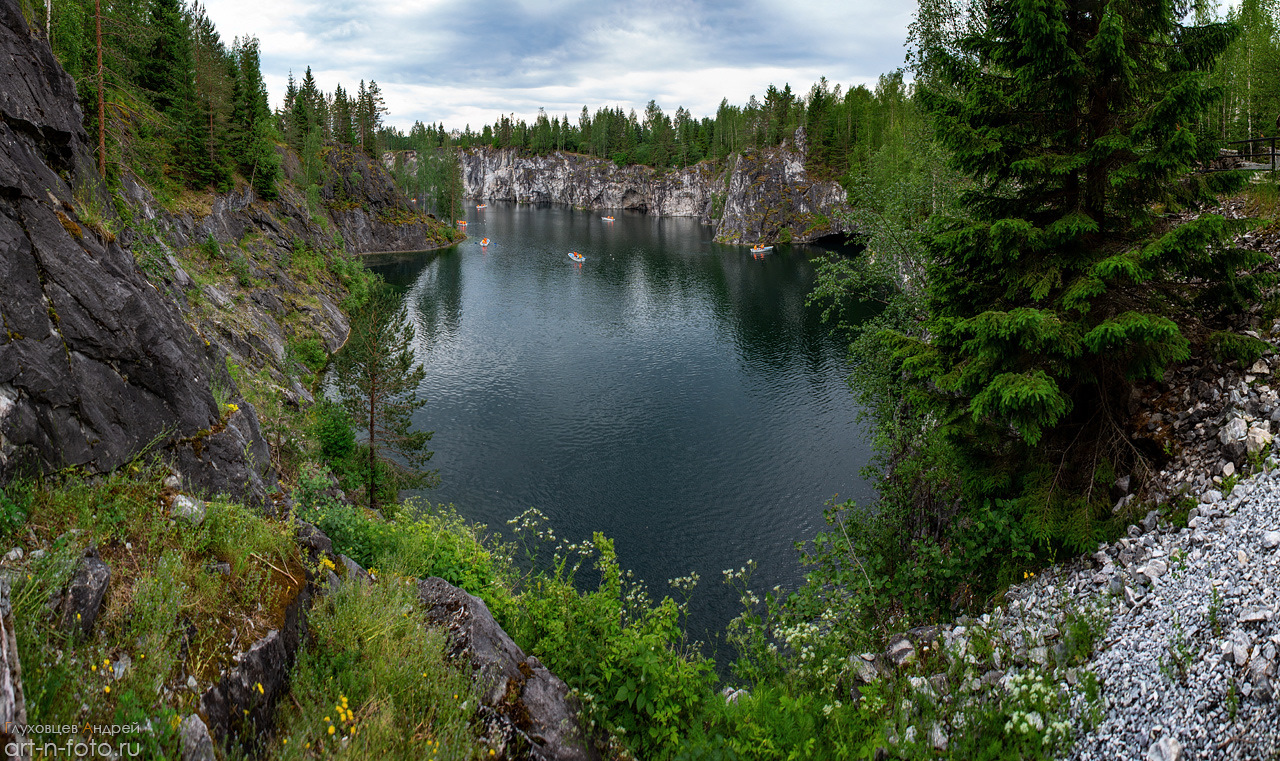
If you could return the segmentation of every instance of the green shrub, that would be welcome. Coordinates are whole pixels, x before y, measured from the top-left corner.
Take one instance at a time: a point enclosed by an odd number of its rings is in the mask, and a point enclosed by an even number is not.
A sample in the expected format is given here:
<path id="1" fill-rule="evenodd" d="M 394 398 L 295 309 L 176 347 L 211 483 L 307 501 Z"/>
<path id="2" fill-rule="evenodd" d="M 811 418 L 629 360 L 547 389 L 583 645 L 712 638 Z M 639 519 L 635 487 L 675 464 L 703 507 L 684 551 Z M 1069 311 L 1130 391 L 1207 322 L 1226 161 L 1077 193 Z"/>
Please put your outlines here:
<path id="1" fill-rule="evenodd" d="M 312 427 L 312 434 L 320 444 L 320 454 L 324 461 L 330 465 L 346 463 L 356 449 L 356 439 L 350 418 L 342 405 L 329 400 L 323 400 L 314 407 L 315 421 Z"/>
<path id="2" fill-rule="evenodd" d="M 6 538 L 12 536 L 25 524 L 34 494 L 34 485 L 29 482 L 18 480 L 10 483 L 0 490 L 0 538 Z"/>
<path id="3" fill-rule="evenodd" d="M 293 359 L 302 364 L 313 373 L 318 373 L 323 370 L 328 360 L 328 354 L 320 340 L 316 338 L 290 339 L 288 348 Z"/>
<path id="4" fill-rule="evenodd" d="M 581 695 L 589 725 L 604 729 L 642 758 L 668 758 L 700 719 L 708 701 L 714 697 L 713 665 L 687 643 L 681 624 L 684 607 L 667 598 L 653 606 L 645 592 L 622 572 L 611 541 L 597 532 L 591 541 L 575 545 L 557 545 L 549 570 L 534 570 L 517 597 L 511 614 L 499 621 L 526 651 L 534 654 Z M 590 558 L 600 579 L 595 589 L 581 593 L 575 584 L 578 568 Z M 516 519 L 517 534 L 529 532 L 554 541 L 553 533 L 540 531 L 536 520 Z"/>
<path id="5" fill-rule="evenodd" d="M 1208 337 L 1208 346 L 1216 361 L 1221 363 L 1234 362 L 1243 368 L 1247 368 L 1257 361 L 1269 347 L 1267 343 L 1251 336 L 1225 331 L 1215 331 Z"/>
<path id="6" fill-rule="evenodd" d="M 221 258 L 221 247 L 211 232 L 206 239 L 199 245 L 200 250 L 209 260 L 213 261 Z"/>
<path id="7" fill-rule="evenodd" d="M 505 608 L 507 593 L 503 583 L 503 560 L 485 542 L 482 526 L 475 526 L 462 519 L 452 507 L 410 501 L 401 506 L 393 520 L 387 520 L 362 508 L 322 502 L 317 505 L 304 509 L 300 517 L 320 527 L 332 541 L 335 551 L 350 556 L 366 568 L 381 569 L 414 578 L 439 577 L 484 599 L 496 612 Z"/>

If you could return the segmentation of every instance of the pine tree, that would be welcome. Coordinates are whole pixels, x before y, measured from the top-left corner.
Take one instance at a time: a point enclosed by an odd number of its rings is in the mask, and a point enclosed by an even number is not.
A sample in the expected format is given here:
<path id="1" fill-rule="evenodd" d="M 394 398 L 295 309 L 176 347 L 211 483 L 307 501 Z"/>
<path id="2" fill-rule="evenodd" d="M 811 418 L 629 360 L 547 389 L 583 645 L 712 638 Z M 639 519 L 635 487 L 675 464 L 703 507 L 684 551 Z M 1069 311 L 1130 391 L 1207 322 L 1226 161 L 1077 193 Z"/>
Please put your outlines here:
<path id="1" fill-rule="evenodd" d="M 923 96 L 934 117 L 937 139 L 953 153 L 955 168 L 973 184 L 963 199 L 968 217 L 946 223 L 930 241 L 931 315 L 922 339 L 899 338 L 905 368 L 937 406 L 944 434 L 963 464 L 969 503 L 1015 498 L 1018 518 L 1034 537 L 1082 548 L 1094 540 L 1095 521 L 1109 508 L 1106 475 L 1141 470 L 1141 461 L 1123 433 L 1124 408 L 1135 380 L 1160 377 L 1167 366 L 1188 357 L 1188 341 L 1171 316 L 1184 309 L 1210 314 L 1238 309 L 1260 298 L 1262 278 L 1248 273 L 1266 257 L 1231 248 L 1224 218 L 1212 214 L 1172 227 L 1159 216 L 1160 205 L 1203 202 L 1238 179 L 1228 175 L 1188 176 L 1188 170 L 1217 153 L 1214 142 L 1193 130 L 1218 94 L 1207 83 L 1207 70 L 1233 37 L 1229 25 L 1183 26 L 1177 3 L 1166 0 L 996 0 L 985 5 L 989 17 L 980 33 L 964 37 L 956 52 L 942 50 L 932 59 L 938 78 Z"/>
<path id="2" fill-rule="evenodd" d="M 366 304 L 353 318 L 348 342 L 335 358 L 335 386 L 341 403 L 364 438 L 365 463 L 362 467 L 369 508 L 377 509 L 383 496 L 392 496 L 400 488 L 433 483 L 436 474 L 419 471 L 433 454 L 427 448 L 433 432 L 411 430 L 412 415 L 426 403 L 416 392 L 426 374 L 415 360 L 413 351 L 415 332 L 408 318 L 406 306 L 384 285 L 374 290 Z"/>

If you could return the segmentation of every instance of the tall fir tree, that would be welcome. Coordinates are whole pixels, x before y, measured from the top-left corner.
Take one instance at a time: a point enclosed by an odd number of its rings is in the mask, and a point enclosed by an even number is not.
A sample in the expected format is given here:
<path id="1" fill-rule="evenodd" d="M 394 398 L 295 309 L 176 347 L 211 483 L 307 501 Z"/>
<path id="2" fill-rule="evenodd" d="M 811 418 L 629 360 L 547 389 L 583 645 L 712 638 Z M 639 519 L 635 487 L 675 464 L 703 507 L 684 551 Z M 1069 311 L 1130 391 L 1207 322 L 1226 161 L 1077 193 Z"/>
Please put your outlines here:
<path id="1" fill-rule="evenodd" d="M 196 106 L 195 71 L 190 22 L 180 0 L 154 0 L 151 5 L 150 26 L 152 41 L 139 68 L 139 84 L 145 91 L 154 108 L 165 117 L 176 164 L 190 178 L 193 166 L 199 171 L 202 160 L 201 131 Z"/>

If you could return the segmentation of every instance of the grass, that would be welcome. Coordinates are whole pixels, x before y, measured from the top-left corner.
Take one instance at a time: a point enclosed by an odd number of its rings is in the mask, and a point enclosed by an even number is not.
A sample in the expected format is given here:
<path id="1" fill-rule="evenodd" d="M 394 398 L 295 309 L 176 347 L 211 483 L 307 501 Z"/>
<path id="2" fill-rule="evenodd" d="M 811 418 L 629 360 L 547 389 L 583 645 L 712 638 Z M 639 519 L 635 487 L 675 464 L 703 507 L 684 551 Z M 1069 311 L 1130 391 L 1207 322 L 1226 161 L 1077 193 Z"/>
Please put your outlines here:
<path id="1" fill-rule="evenodd" d="M 444 632 L 424 626 L 414 583 L 398 578 L 387 578 L 373 586 L 349 583 L 318 603 L 309 617 L 312 645 L 301 653 L 292 675 L 292 699 L 280 712 L 276 738 L 271 743 L 269 757 L 280 759 L 469 759 L 490 757 L 470 721 L 477 703 L 468 668 L 448 663 L 448 643 Z"/>
<path id="2" fill-rule="evenodd" d="M 305 576 L 289 522 L 269 520 L 232 501 L 216 500 L 208 504 L 205 521 L 198 527 L 167 518 L 164 502 L 173 494 L 161 483 L 168 470 L 137 462 L 107 476 L 92 479 L 69 473 L 40 485 L 6 486 L 8 498 L 19 491 L 29 518 L 23 532 L 10 532 L 9 540 L 47 553 L 22 567 L 14 591 L 16 632 L 31 722 L 43 724 L 124 723 L 151 721 L 153 727 L 170 727 L 170 719 L 194 709 L 196 696 L 181 686 L 191 674 L 206 688 L 231 663 L 228 642 L 250 643 L 283 623 L 284 610 L 296 595 Z M 62 589 L 86 547 L 94 547 L 113 574 L 92 638 L 81 641 L 45 610 L 43 603 Z M 146 738 L 149 756 L 174 752 L 177 735 L 166 729 Z M 227 575 L 214 570 L 217 563 L 229 564 Z"/>
<path id="3" fill-rule="evenodd" d="M 166 517 L 165 502 L 174 493 L 162 484 L 167 468 L 136 462 L 102 478 L 68 473 L 40 484 L 15 482 L 0 490 L 1 503 L 16 519 L 4 525 L 5 540 L 26 545 L 28 561 L 16 572 L 12 598 L 30 722 L 53 725 L 150 723 L 155 732 L 125 738 L 142 744 L 143 757 L 177 757 L 180 718 L 196 710 L 197 697 L 231 665 L 231 656 L 283 624 L 284 614 L 307 579 L 290 518 L 267 518 L 231 500 L 211 500 L 199 527 Z M 309 617 L 310 635 L 291 676 L 293 691 L 279 710 L 277 731 L 262 756 L 281 759 L 312 758 L 465 759 L 485 756 L 471 720 L 477 706 L 469 670 L 451 662 L 445 632 L 425 626 L 412 578 L 394 570 L 403 567 L 423 576 L 432 571 L 476 584 L 475 566 L 490 566 L 475 529 L 452 513 L 435 513 L 390 524 L 377 548 L 388 565 L 374 586 L 347 584 L 317 602 Z M 95 547 L 113 573 L 93 637 L 74 637 L 46 604 L 66 584 L 87 547 Z M 189 674 L 199 682 L 197 693 L 185 688 Z M 32 739 L 57 743 L 58 735 Z M 31 561 L 30 549 L 45 553 Z"/>

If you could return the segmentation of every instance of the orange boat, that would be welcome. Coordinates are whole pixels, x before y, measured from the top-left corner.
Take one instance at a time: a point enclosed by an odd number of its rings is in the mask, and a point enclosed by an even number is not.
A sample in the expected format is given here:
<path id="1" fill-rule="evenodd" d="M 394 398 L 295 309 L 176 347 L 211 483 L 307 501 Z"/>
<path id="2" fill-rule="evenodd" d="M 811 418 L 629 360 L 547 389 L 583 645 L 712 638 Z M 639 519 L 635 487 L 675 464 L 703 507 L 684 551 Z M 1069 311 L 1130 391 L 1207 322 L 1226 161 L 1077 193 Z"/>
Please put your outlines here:
<path id="1" fill-rule="evenodd" d="M 482 239 L 480 243 L 482 247 L 487 247 L 490 242 L 490 238 L 489 240 L 487 237 Z"/>

